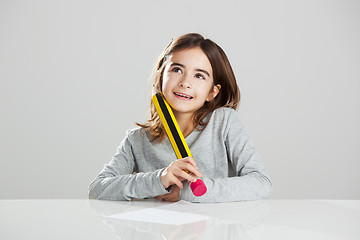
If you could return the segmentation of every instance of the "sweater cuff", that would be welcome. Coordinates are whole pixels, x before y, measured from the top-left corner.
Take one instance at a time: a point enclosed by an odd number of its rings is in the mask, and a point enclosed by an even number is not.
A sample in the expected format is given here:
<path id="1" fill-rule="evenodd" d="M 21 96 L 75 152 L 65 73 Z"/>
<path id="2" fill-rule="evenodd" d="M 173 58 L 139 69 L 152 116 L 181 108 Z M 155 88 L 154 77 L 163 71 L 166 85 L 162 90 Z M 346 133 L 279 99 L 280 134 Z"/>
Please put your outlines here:
<path id="1" fill-rule="evenodd" d="M 166 169 L 164 168 L 159 170 L 158 171 L 155 177 L 156 178 L 155 181 L 155 186 L 153 187 L 155 187 L 154 191 L 155 189 L 155 193 L 156 195 L 154 196 L 158 196 L 163 195 L 169 193 L 169 191 L 167 191 L 161 182 L 161 177 L 160 179 L 162 172 Z"/>

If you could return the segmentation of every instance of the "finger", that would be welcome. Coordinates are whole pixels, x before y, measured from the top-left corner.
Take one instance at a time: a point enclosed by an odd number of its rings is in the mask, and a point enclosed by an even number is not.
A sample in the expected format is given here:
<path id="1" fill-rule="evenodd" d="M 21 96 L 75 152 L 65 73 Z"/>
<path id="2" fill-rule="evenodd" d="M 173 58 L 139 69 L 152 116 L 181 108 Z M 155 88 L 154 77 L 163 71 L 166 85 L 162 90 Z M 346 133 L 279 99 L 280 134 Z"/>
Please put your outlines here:
<path id="1" fill-rule="evenodd" d="M 167 198 L 165 199 L 164 200 L 164 201 L 171 202 L 177 202 L 178 200 L 174 198 Z"/>
<path id="2" fill-rule="evenodd" d="M 164 195 L 160 195 L 155 197 L 154 198 L 158 200 L 162 200 L 168 197 L 171 193 L 172 192 L 165 194 Z"/>
<path id="3" fill-rule="evenodd" d="M 162 198 L 162 201 L 174 202 L 176 200 L 176 196 L 175 198 L 174 194 L 167 194 L 166 197 Z"/>
<path id="4" fill-rule="evenodd" d="M 187 162 L 188 162 L 192 165 L 198 170 L 198 168 L 197 164 L 193 158 L 189 156 L 190 157 L 186 157 Z"/>
<path id="5" fill-rule="evenodd" d="M 189 163 L 193 165 L 196 169 L 198 169 L 197 165 L 193 158 L 189 156 L 182 159 L 184 160 L 184 161 Z"/>
<path id="6" fill-rule="evenodd" d="M 181 159 L 181 161 L 174 161 L 168 169 L 169 172 L 176 173 L 176 175 L 184 177 L 184 179 L 190 180 L 186 176 L 186 175 L 181 174 L 181 172 L 177 169 L 179 169 L 188 173 L 189 172 L 198 177 L 201 177 L 202 175 L 199 170 L 195 169 L 195 168 L 191 163 L 184 161 L 186 160 Z"/>
<path id="7" fill-rule="evenodd" d="M 202 176 L 201 172 L 197 169 L 190 163 L 180 162 L 178 166 L 184 171 L 188 171 L 197 176 L 197 177 L 201 177 Z"/>
<path id="8" fill-rule="evenodd" d="M 162 200 L 165 196 L 166 195 L 161 195 L 159 196 L 153 197 L 158 200 Z"/>
<path id="9" fill-rule="evenodd" d="M 183 185 L 181 181 L 173 174 L 170 176 L 169 176 L 171 184 L 171 185 L 175 184 L 176 185 L 181 189 L 183 189 Z"/>
<path id="10" fill-rule="evenodd" d="M 199 177 L 203 176 L 202 175 L 198 168 L 196 163 L 192 157 L 187 157 L 183 159 L 184 161 L 188 163 L 192 166 L 194 167 L 192 168 L 193 167 L 189 167 L 189 171 L 190 171 L 194 174 Z M 194 169 L 196 170 L 193 170 Z"/>
<path id="11" fill-rule="evenodd" d="M 187 173 L 183 170 L 179 168 L 178 168 L 174 170 L 174 174 L 178 177 L 180 181 L 187 180 L 191 182 L 197 181 L 196 180 L 196 178 L 188 173 Z"/>

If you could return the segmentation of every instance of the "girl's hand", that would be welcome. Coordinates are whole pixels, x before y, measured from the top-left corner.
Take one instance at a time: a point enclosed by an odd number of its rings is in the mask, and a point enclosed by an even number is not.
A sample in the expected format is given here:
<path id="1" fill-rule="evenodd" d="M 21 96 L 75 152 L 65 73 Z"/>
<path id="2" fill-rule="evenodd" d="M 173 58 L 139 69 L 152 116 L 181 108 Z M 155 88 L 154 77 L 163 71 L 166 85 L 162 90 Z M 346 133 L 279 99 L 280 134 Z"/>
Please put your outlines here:
<path id="1" fill-rule="evenodd" d="M 190 174 L 192 174 L 198 177 L 201 177 L 202 175 L 199 171 L 195 162 L 191 157 L 185 157 L 187 158 L 180 159 L 173 162 L 163 171 L 160 178 L 162 183 L 165 188 L 167 188 L 172 185 L 176 185 L 181 189 L 183 189 L 183 186 L 182 181 L 186 180 L 192 182 L 196 181 L 195 177 Z M 188 170 L 188 173 L 184 172 Z"/>
<path id="2" fill-rule="evenodd" d="M 172 188 L 171 192 L 167 194 L 155 197 L 155 199 L 162 200 L 162 201 L 175 202 L 179 200 L 180 192 L 180 188 L 178 186 L 174 185 Z"/>

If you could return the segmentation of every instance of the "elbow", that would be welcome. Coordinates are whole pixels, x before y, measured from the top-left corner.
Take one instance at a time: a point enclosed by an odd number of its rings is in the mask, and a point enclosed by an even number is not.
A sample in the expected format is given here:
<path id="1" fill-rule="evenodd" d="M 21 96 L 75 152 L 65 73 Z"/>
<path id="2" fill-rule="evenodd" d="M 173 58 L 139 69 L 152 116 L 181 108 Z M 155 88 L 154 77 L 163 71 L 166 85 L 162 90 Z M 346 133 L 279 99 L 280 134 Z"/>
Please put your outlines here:
<path id="1" fill-rule="evenodd" d="M 270 196 L 272 191 L 272 183 L 270 179 L 266 176 L 264 176 L 262 177 L 263 183 L 263 190 L 261 198 L 263 199 L 267 199 L 271 197 Z"/>
<path id="2" fill-rule="evenodd" d="M 272 183 L 270 179 L 266 173 L 256 172 L 252 172 L 250 179 L 251 179 L 251 182 L 249 182 L 249 187 L 251 188 L 249 198 L 245 200 L 262 200 L 270 198 L 270 197 L 272 190 Z"/>
<path id="3" fill-rule="evenodd" d="M 256 181 L 253 182 L 253 187 L 256 187 L 252 190 L 254 190 L 250 200 L 262 200 L 270 198 L 270 197 L 272 190 L 272 184 L 270 179 L 267 175 L 259 173 L 256 173 L 256 178 L 255 176 Z"/>
<path id="4" fill-rule="evenodd" d="M 100 195 L 101 195 L 97 189 L 96 187 L 96 183 L 94 182 L 92 183 L 91 183 L 88 189 L 88 198 L 91 199 L 95 199 L 99 200 L 100 199 Z"/>
<path id="5" fill-rule="evenodd" d="M 94 192 L 95 191 L 89 190 L 88 194 L 88 198 L 90 199 L 94 199 L 98 200 L 99 199 L 99 195 Z"/>

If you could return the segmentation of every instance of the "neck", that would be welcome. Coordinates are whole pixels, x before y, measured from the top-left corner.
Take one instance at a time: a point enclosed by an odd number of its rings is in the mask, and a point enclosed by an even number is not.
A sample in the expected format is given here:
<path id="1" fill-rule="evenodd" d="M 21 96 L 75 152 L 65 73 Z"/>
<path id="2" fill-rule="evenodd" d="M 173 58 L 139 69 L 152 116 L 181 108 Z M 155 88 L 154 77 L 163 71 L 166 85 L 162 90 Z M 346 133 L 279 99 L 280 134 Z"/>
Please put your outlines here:
<path id="1" fill-rule="evenodd" d="M 195 128 L 195 127 L 193 123 L 193 114 L 181 113 L 182 114 L 176 113 L 174 111 L 174 115 L 181 130 L 184 137 L 185 139 L 188 135 L 192 134 L 191 133 Z"/>

